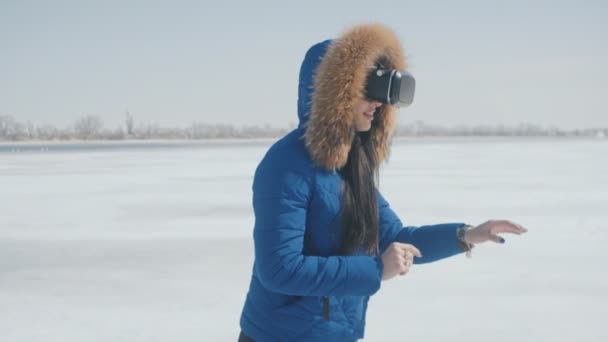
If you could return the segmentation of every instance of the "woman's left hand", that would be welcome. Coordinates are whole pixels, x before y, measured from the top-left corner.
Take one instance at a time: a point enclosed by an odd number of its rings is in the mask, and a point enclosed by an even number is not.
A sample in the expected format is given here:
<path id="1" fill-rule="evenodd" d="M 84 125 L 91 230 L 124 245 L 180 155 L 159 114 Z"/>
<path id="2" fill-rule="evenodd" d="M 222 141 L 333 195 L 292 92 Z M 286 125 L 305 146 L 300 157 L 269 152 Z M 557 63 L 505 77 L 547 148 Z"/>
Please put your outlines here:
<path id="1" fill-rule="evenodd" d="M 473 228 L 467 230 L 464 237 L 465 241 L 469 243 L 475 244 L 489 241 L 493 241 L 497 243 L 504 243 L 505 239 L 497 235 L 499 233 L 510 233 L 520 235 L 527 232 L 527 229 L 520 225 L 507 220 L 489 220 Z"/>

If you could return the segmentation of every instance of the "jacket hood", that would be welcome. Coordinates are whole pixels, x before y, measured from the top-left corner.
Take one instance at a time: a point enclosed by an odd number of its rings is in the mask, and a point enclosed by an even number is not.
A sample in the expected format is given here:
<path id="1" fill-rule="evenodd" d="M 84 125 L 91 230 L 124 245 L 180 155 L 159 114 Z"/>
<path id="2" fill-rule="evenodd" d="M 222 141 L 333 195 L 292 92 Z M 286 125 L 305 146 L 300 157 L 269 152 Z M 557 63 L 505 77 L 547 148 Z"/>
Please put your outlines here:
<path id="1" fill-rule="evenodd" d="M 385 26 L 378 24 L 367 24 L 353 27 L 336 39 L 323 41 L 312 46 L 307 52 L 300 71 L 298 106 L 299 126 L 306 129 L 304 136 L 307 149 L 316 165 L 328 170 L 341 169 L 346 164 L 353 139 L 357 133 L 354 123 L 353 110 L 357 101 L 363 97 L 368 73 L 380 60 L 386 68 L 405 70 L 407 66 L 404 54 L 396 34 Z M 396 107 L 389 105 L 382 105 L 377 111 L 369 133 L 374 144 L 377 159 L 380 163 L 388 157 L 391 139 L 395 124 Z"/>

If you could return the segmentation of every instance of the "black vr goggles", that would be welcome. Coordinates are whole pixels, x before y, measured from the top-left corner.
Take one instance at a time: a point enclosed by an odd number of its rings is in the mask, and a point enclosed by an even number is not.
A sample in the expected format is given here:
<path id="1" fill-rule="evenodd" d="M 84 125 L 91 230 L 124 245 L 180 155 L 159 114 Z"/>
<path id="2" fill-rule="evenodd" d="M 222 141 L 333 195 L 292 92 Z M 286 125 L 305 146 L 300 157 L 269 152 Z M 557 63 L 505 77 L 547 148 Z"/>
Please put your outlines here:
<path id="1" fill-rule="evenodd" d="M 378 101 L 387 104 L 394 105 L 397 107 L 404 107 L 410 105 L 413 101 L 415 86 L 415 79 L 409 72 L 391 69 L 375 69 L 368 74 L 365 95 L 369 100 Z"/>

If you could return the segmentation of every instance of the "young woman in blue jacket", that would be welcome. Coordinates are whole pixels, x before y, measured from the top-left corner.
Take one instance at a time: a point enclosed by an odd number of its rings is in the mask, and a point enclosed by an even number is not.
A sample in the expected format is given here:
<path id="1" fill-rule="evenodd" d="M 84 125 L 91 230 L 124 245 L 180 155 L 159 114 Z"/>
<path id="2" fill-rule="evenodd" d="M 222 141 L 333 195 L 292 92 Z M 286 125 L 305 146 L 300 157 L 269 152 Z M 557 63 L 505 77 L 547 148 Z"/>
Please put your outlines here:
<path id="1" fill-rule="evenodd" d="M 396 106 L 366 97 L 368 76 L 373 69 L 406 70 L 407 66 L 398 38 L 390 29 L 378 24 L 354 26 L 337 39 L 314 44 L 307 52 L 300 70 L 298 108 L 299 126 L 271 146 L 256 170 L 253 185 L 253 206 L 255 215 L 254 238 L 255 258 L 250 285 L 240 320 L 241 332 L 238 341 L 354 341 L 364 337 L 365 317 L 369 297 L 380 289 L 381 282 L 407 273 L 412 265 L 431 262 L 471 250 L 475 244 L 487 241 L 505 242 L 497 233 L 525 233 L 525 228 L 508 220 L 491 220 L 474 227 L 463 223 L 448 223 L 416 227 L 404 226 L 377 188 L 379 166 L 387 158 L 395 122 Z"/>

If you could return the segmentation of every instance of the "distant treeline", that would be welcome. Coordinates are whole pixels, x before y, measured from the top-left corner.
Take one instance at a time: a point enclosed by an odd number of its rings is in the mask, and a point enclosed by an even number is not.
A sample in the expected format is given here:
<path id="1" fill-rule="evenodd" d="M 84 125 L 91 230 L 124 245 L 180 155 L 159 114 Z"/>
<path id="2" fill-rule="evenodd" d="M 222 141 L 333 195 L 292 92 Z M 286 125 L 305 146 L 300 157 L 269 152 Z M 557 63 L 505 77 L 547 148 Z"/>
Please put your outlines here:
<path id="1" fill-rule="evenodd" d="M 62 128 L 47 124 L 41 125 L 36 125 L 30 122 L 24 123 L 19 122 L 11 116 L 0 115 L 0 140 L 11 141 L 43 140 L 47 141 L 60 140 L 114 140 L 137 139 L 201 139 L 276 138 L 284 135 L 295 127 L 278 128 L 267 125 L 263 126 L 244 126 L 238 127 L 226 124 L 214 124 L 194 123 L 185 128 L 175 128 L 161 127 L 157 124 L 143 123 L 135 124 L 134 116 L 126 112 L 124 125 L 112 129 L 104 127 L 103 121 L 97 116 L 90 115 L 81 117 L 70 126 Z M 417 121 L 397 127 L 395 135 L 405 137 L 429 136 L 579 136 L 608 137 L 608 128 L 598 128 L 563 130 L 552 127 L 548 128 L 529 123 L 523 123 L 513 126 L 499 124 L 493 125 L 445 127 L 427 124 L 421 121 Z"/>
<path id="2" fill-rule="evenodd" d="M 453 127 L 445 127 L 437 125 L 426 124 L 421 121 L 417 121 L 397 127 L 395 134 L 397 136 L 557 136 L 561 137 L 574 136 L 581 136 L 604 137 L 608 136 L 608 128 L 593 128 L 565 130 L 554 127 L 544 127 L 540 125 L 525 122 L 510 126 L 502 124 L 466 126 L 464 125 Z"/>

